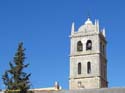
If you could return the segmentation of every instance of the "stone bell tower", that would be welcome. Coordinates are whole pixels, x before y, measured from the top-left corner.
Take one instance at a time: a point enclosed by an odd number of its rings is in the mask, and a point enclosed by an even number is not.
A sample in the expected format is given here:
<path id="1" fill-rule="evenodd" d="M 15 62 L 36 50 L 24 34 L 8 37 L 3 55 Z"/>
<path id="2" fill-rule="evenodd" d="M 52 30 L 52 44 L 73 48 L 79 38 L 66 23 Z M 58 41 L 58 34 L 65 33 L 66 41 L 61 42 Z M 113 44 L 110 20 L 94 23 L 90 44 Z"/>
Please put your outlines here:
<path id="1" fill-rule="evenodd" d="M 106 46 L 105 29 L 103 29 L 100 31 L 99 25 L 99 21 L 97 20 L 96 19 L 94 25 L 88 16 L 88 18 L 86 22 L 80 27 L 79 27 L 78 31 L 75 31 L 75 24 L 73 23 L 72 25 L 70 39 L 71 39 L 70 52 L 70 67 L 69 84 L 69 88 L 72 89 L 89 88 L 101 88 L 108 87 L 107 76 L 107 67 L 106 50 Z"/>

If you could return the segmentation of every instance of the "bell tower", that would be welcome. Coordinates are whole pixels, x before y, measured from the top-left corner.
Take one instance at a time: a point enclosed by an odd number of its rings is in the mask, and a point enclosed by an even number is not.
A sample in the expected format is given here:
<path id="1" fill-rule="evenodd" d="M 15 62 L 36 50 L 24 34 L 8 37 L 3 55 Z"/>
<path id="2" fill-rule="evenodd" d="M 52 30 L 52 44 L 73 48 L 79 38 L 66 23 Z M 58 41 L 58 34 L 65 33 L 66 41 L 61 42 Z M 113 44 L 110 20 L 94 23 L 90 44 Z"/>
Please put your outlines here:
<path id="1" fill-rule="evenodd" d="M 105 29 L 100 30 L 99 25 L 99 21 L 97 20 L 96 19 L 94 24 L 93 24 L 89 17 L 88 18 L 83 25 L 80 26 L 82 27 L 79 27 L 78 31 L 75 31 L 75 25 L 76 24 L 72 23 L 70 39 L 71 40 L 70 45 L 70 67 L 69 84 L 69 88 L 72 89 L 89 88 L 101 88 L 108 87 L 107 78 L 107 67 L 106 50 L 106 40 Z"/>

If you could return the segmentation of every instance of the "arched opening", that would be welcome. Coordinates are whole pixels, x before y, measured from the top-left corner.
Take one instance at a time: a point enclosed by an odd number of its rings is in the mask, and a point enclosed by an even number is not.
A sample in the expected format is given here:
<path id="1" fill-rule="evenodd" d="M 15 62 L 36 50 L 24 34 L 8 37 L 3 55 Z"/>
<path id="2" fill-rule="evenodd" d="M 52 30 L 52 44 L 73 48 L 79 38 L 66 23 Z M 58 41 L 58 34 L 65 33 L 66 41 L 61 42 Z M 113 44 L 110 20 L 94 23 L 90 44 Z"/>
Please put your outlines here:
<path id="1" fill-rule="evenodd" d="M 83 49 L 83 45 L 81 41 L 78 41 L 77 44 L 77 51 L 82 51 Z"/>
<path id="2" fill-rule="evenodd" d="M 92 41 L 90 40 L 88 40 L 86 44 L 86 50 L 92 50 Z"/>
<path id="3" fill-rule="evenodd" d="M 78 74 L 81 74 L 81 63 L 78 63 Z"/>
<path id="4" fill-rule="evenodd" d="M 91 72 L 91 63 L 89 61 L 87 64 L 87 73 L 90 74 Z"/>

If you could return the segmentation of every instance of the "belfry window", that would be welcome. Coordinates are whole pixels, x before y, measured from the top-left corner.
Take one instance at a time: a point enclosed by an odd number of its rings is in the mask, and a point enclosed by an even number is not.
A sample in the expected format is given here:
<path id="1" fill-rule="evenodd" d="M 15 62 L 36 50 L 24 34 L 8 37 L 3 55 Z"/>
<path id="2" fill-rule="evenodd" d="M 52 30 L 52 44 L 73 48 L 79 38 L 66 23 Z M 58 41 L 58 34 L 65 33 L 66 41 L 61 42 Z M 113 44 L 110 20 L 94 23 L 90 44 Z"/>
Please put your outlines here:
<path id="1" fill-rule="evenodd" d="M 81 74 L 81 63 L 78 63 L 78 74 Z"/>
<path id="2" fill-rule="evenodd" d="M 77 44 L 77 51 L 82 51 L 83 49 L 83 45 L 81 41 L 78 41 Z"/>
<path id="3" fill-rule="evenodd" d="M 92 50 L 92 41 L 90 40 L 88 40 L 86 44 L 86 50 Z"/>
<path id="4" fill-rule="evenodd" d="M 89 61 L 87 64 L 87 73 L 90 74 L 91 72 L 91 63 Z"/>

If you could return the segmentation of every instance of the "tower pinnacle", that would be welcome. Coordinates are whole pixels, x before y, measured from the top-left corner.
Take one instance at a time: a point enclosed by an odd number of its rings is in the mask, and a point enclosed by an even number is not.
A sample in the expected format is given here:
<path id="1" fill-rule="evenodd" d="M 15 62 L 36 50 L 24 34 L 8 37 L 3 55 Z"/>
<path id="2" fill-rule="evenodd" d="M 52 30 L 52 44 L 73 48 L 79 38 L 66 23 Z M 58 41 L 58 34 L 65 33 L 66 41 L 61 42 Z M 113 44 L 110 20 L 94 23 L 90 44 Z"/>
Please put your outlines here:
<path id="1" fill-rule="evenodd" d="M 75 31 L 75 23 L 73 21 L 71 29 L 71 35 L 73 35 Z"/>

